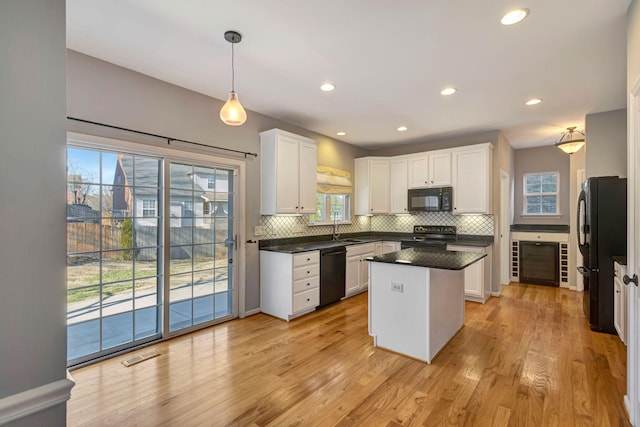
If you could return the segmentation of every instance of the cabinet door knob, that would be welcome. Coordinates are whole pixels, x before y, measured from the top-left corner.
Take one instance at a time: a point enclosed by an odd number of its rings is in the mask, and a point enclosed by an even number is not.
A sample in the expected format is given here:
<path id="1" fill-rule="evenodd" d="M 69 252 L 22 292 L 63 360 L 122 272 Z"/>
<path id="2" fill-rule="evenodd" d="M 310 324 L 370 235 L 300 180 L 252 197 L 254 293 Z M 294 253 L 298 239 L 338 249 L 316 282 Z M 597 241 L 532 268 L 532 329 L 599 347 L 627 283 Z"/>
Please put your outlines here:
<path id="1" fill-rule="evenodd" d="M 307 286 L 310 286 L 310 283 L 307 283 Z"/>
<path id="2" fill-rule="evenodd" d="M 632 282 L 637 286 L 638 286 L 638 278 L 636 274 L 635 274 L 631 277 L 627 276 L 629 275 L 624 275 L 623 280 L 624 284 L 627 285 Z"/>
<path id="3" fill-rule="evenodd" d="M 310 258 L 307 258 L 307 261 L 310 261 Z"/>
<path id="4" fill-rule="evenodd" d="M 301 206 L 301 209 L 304 209 L 304 206 Z"/>
<path id="5" fill-rule="evenodd" d="M 310 274 L 310 271 L 307 271 L 307 274 Z"/>
<path id="6" fill-rule="evenodd" d="M 310 298 L 307 298 L 306 301 L 309 302 L 310 300 Z"/>

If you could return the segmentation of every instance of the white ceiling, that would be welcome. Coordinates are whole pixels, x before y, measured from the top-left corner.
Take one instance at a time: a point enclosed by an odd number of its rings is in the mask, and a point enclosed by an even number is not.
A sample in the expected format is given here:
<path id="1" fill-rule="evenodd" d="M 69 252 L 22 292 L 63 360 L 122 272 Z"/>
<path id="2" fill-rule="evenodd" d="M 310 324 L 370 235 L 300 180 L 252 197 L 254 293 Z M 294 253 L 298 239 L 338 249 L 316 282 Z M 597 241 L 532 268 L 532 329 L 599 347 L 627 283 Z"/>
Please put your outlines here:
<path id="1" fill-rule="evenodd" d="M 232 29 L 241 32 L 244 40 L 235 46 L 236 90 L 244 107 L 358 146 L 372 148 L 500 129 L 515 149 L 553 144 L 568 125 L 584 128 L 584 115 L 626 107 L 626 13 L 630 0 L 321 0 L 67 0 L 67 44 L 69 48 L 219 99 L 225 99 L 231 87 L 231 45 L 224 40 L 224 31 Z M 519 24 L 507 28 L 499 23 L 502 14 L 517 6 L 531 9 L 529 17 Z M 457 94 L 445 98 L 438 92 L 447 85 L 459 88 Z M 331 93 L 320 92 L 319 85 L 327 80 L 333 82 L 337 89 Z M 526 107 L 523 102 L 536 96 L 545 99 L 539 106 Z M 410 128 L 405 133 L 395 131 L 400 124 Z M 336 131 L 347 131 L 347 136 L 336 137 Z M 218 112 L 212 112 L 212 120 L 218 120 Z"/>

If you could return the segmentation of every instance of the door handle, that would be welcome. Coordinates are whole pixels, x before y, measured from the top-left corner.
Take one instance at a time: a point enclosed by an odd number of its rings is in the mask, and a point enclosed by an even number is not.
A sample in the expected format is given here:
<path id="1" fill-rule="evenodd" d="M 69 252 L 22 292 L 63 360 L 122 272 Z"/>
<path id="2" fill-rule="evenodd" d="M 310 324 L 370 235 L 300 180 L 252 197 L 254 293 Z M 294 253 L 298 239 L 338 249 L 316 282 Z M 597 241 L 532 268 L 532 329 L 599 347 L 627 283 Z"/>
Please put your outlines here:
<path id="1" fill-rule="evenodd" d="M 636 285 L 634 286 L 638 286 L 638 276 L 635 274 L 631 277 L 625 274 L 623 278 L 623 281 L 625 285 L 630 285 L 628 284 L 632 282 Z"/>
<path id="2" fill-rule="evenodd" d="M 578 267 L 577 268 L 578 272 L 582 275 L 586 277 L 590 276 L 589 275 L 589 270 L 586 268 L 582 266 Z"/>

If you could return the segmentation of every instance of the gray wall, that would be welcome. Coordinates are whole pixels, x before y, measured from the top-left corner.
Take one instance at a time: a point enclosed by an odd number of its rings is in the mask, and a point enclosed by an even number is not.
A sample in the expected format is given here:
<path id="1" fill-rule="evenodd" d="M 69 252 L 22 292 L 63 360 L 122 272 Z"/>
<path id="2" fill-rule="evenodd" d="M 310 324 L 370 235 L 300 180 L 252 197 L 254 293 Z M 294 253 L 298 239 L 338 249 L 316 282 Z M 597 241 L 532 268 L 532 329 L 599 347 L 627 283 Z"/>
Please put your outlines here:
<path id="1" fill-rule="evenodd" d="M 628 10 L 627 43 L 627 93 L 629 93 L 633 85 L 640 76 L 640 0 L 632 0 Z"/>
<path id="2" fill-rule="evenodd" d="M 501 135 L 500 131 L 492 131 L 476 133 L 459 136 L 436 139 L 430 139 L 420 140 L 398 146 L 393 146 L 370 150 L 368 155 L 379 156 L 392 156 L 415 153 L 419 152 L 436 150 L 483 143 L 490 142 L 496 145 Z"/>
<path id="3" fill-rule="evenodd" d="M 514 150 L 501 132 L 499 132 L 497 143 L 494 148 L 493 169 L 493 211 L 495 215 L 495 228 L 493 258 L 493 276 L 492 291 L 496 293 L 500 293 L 501 279 L 501 266 L 503 262 L 509 264 L 509 258 L 508 253 L 506 259 L 501 259 L 501 255 L 502 247 L 500 239 L 500 224 L 503 220 L 511 224 L 513 220 L 513 205 L 514 181 Z M 510 217 L 506 219 L 501 218 L 501 171 L 506 172 L 510 177 L 509 188 L 510 199 L 507 203 L 509 204 Z"/>
<path id="4" fill-rule="evenodd" d="M 364 156 L 364 150 L 248 110 L 248 120 L 243 126 L 233 127 L 224 125 L 217 116 L 224 102 L 73 51 L 67 51 L 68 116 L 75 117 L 212 145 L 259 153 L 259 132 L 273 128 L 279 128 L 318 140 L 318 163 L 354 171 L 354 158 Z M 240 241 L 255 240 L 254 226 L 259 224 L 260 184 L 260 158 L 247 160 L 246 193 L 246 230 L 241 230 Z M 257 245 L 246 245 L 246 310 L 259 309 L 259 255 Z M 81 125 L 70 120 L 69 129 L 77 132 L 120 139 L 154 145 L 165 146 L 166 142 L 94 126 Z M 188 151 L 196 151 L 192 147 L 177 143 L 172 146 Z M 208 150 L 209 154 L 224 155 L 224 152 Z M 246 101 L 250 96 L 245 95 L 241 98 Z"/>
<path id="5" fill-rule="evenodd" d="M 590 114 L 585 117 L 586 149 L 586 171 L 587 177 L 604 176 L 615 176 L 626 177 L 627 157 L 627 113 L 626 109 Z"/>
<path id="6" fill-rule="evenodd" d="M 65 0 L 3 0 L 0 5 L 0 127 L 2 134 L 0 153 L 0 300 L 0 399 L 63 379 L 66 375 L 65 261 L 66 230 L 65 217 L 65 148 L 66 144 L 65 57 Z M 41 412 L 27 420 L 18 421 L 13 425 L 38 425 L 57 426 L 65 424 L 65 404 Z"/>
<path id="7" fill-rule="evenodd" d="M 552 224 L 569 225 L 572 217 L 570 209 L 569 197 L 570 189 L 570 162 L 569 155 L 554 146 L 545 146 L 526 149 L 519 149 L 514 151 L 514 224 Z M 560 173 L 560 217 L 554 217 L 536 216 L 530 217 L 523 217 L 523 175 L 527 173 L 544 172 L 552 172 L 556 171 Z"/>

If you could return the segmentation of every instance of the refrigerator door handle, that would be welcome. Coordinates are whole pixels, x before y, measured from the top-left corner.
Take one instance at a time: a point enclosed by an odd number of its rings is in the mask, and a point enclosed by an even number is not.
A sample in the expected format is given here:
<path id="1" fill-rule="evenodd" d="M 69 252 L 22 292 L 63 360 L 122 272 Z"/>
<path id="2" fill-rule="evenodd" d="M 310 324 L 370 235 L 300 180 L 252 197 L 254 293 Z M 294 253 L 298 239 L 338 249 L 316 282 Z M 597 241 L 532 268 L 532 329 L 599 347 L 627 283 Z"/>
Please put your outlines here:
<path id="1" fill-rule="evenodd" d="M 578 272 L 583 276 L 588 277 L 589 277 L 590 273 L 590 270 L 587 268 L 583 266 L 579 266 L 581 267 L 577 267 Z"/>
<path id="2" fill-rule="evenodd" d="M 582 250 L 586 248 L 586 235 L 588 228 L 585 220 L 586 218 L 586 196 L 584 191 L 580 192 L 577 208 L 577 218 L 576 225 L 577 229 L 578 245 L 581 253 L 584 255 L 584 251 Z"/>

